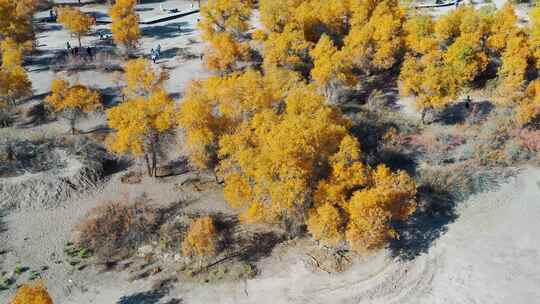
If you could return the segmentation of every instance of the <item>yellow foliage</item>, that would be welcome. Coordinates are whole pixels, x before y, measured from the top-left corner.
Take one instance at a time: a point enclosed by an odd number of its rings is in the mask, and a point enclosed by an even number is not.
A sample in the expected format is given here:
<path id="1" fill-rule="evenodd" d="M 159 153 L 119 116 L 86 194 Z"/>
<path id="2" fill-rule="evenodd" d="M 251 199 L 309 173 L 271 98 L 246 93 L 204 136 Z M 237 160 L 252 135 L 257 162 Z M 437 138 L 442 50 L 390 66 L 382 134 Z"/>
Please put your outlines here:
<path id="1" fill-rule="evenodd" d="M 334 206 L 330 204 L 325 204 L 311 210 L 307 222 L 307 228 L 314 238 L 332 246 L 337 246 L 343 239 L 344 220 L 338 209 Z"/>
<path id="2" fill-rule="evenodd" d="M 124 94 L 131 97 L 140 96 L 149 96 L 150 94 L 158 89 L 162 88 L 163 84 L 169 77 L 168 73 L 163 70 L 157 70 L 149 61 L 142 58 L 139 58 L 128 61 L 124 66 L 124 77 L 128 86 L 124 90 Z"/>
<path id="3" fill-rule="evenodd" d="M 423 111 L 429 108 L 439 109 L 454 101 L 458 96 L 460 92 L 485 71 L 489 63 L 484 41 L 488 38 L 490 21 L 488 16 L 483 15 L 471 7 L 463 6 L 441 17 L 433 24 L 430 17 L 420 16 L 415 16 L 406 23 L 405 28 L 408 33 L 406 40 L 410 51 L 405 58 L 400 72 L 401 88 L 402 94 L 416 96 L 416 106 Z"/>
<path id="4" fill-rule="evenodd" d="M 86 113 L 94 111 L 100 106 L 100 96 L 99 92 L 91 90 L 81 84 L 77 84 L 71 87 L 66 80 L 59 78 L 54 80 L 51 85 L 51 94 L 45 99 L 55 112 L 59 112 L 67 110 L 72 110 L 77 109 Z"/>
<path id="5" fill-rule="evenodd" d="M 81 114 L 92 112 L 101 107 L 101 97 L 99 92 L 90 89 L 81 84 L 77 84 L 72 86 L 65 80 L 60 78 L 53 80 L 51 87 L 51 94 L 45 98 L 45 102 L 52 108 L 54 112 L 61 112 L 66 115 L 70 122 L 71 130 L 74 134 L 76 121 Z"/>
<path id="6" fill-rule="evenodd" d="M 342 52 L 337 49 L 331 39 L 327 35 L 323 35 L 313 50 L 311 50 L 310 54 L 314 62 L 314 67 L 310 72 L 316 84 L 324 88 L 328 88 L 332 82 L 340 81 L 349 85 L 354 85 L 356 81 L 354 74 L 352 72 L 352 61 Z"/>
<path id="7" fill-rule="evenodd" d="M 511 96 L 522 91 L 524 85 L 526 73 L 529 66 L 529 61 L 532 56 L 527 39 L 527 36 L 521 31 L 516 31 L 513 37 L 509 37 L 505 42 L 506 46 L 502 54 L 501 59 L 502 63 L 498 71 L 498 74 L 502 81 L 500 85 L 505 99 L 509 101 L 512 99 Z"/>
<path id="8" fill-rule="evenodd" d="M 11 38 L 7 38 L 1 42 L 0 47 L 2 55 L 2 64 L 0 68 L 0 102 L 11 105 L 14 105 L 17 100 L 31 95 L 32 91 L 31 92 L 32 85 L 25 70 L 22 66 L 23 51 L 23 47 Z"/>
<path id="9" fill-rule="evenodd" d="M 396 233 L 390 227 L 390 220 L 403 220 L 408 218 L 416 209 L 416 204 L 414 199 L 416 192 L 416 186 L 414 182 L 405 172 L 401 171 L 393 173 L 385 166 L 379 166 L 372 173 L 371 188 L 366 189 L 355 192 L 350 201 L 347 209 L 350 215 L 346 233 L 346 238 L 350 246 L 356 251 L 363 252 L 379 248 L 385 244 L 389 238 L 395 237 Z"/>
<path id="10" fill-rule="evenodd" d="M 235 129 L 242 121 L 251 117 L 256 113 L 265 109 L 276 106 L 290 88 L 298 82 L 297 75 L 289 71 L 275 69 L 267 72 L 264 76 L 257 72 L 250 70 L 243 74 L 235 73 L 223 78 L 215 76 L 209 78 L 203 82 L 195 82 L 189 87 L 182 103 L 178 118 L 179 123 L 186 130 L 187 145 L 191 153 L 191 161 L 201 168 L 211 168 L 216 156 L 219 136 Z"/>
<path id="11" fill-rule="evenodd" d="M 233 173 L 228 174 L 225 178 L 224 195 L 226 200 L 230 203 L 231 207 L 238 209 L 242 208 L 248 205 L 253 196 L 250 183 L 245 177 L 238 173 Z"/>
<path id="12" fill-rule="evenodd" d="M 254 115 L 252 119 L 244 123 L 232 134 L 223 136 L 220 142 L 220 156 L 228 160 L 221 163 L 223 172 L 237 172 L 231 174 L 241 174 L 245 179 L 250 180 L 251 191 L 242 190 L 242 195 L 229 195 L 229 199 L 237 197 L 242 197 L 243 202 L 239 204 L 234 201 L 230 201 L 231 206 L 243 206 L 250 202 L 265 202 L 270 217 L 282 214 L 292 208 L 298 207 L 302 208 L 305 203 L 305 196 L 309 190 L 309 185 L 318 178 L 316 169 L 319 163 L 337 151 L 340 141 L 347 133 L 348 123 L 336 109 L 324 105 L 324 99 L 313 91 L 312 87 L 299 87 L 291 90 L 285 100 L 285 112 L 277 115 L 272 109 L 268 109 Z M 253 197 L 249 200 L 241 196 L 251 192 Z M 236 190 L 231 187 L 230 191 Z"/>
<path id="13" fill-rule="evenodd" d="M 0 46 L 2 57 L 1 55 L 2 63 L 2 68 L 7 69 L 12 68 L 16 66 L 22 66 L 23 58 L 23 52 L 24 48 L 19 45 L 13 38 L 8 38 L 1 41 Z"/>
<path id="14" fill-rule="evenodd" d="M 234 70 L 238 61 L 249 58 L 250 50 L 249 44 L 240 42 L 232 37 L 234 36 L 227 32 L 222 32 L 220 33 L 216 33 L 208 39 L 210 46 L 205 53 L 205 62 L 208 68 L 213 70 L 225 72 L 230 72 Z"/>
<path id="15" fill-rule="evenodd" d="M 182 244 L 182 254 L 186 256 L 209 257 L 214 257 L 217 253 L 217 232 L 211 217 L 207 216 L 195 220 L 190 226 L 186 236 Z"/>
<path id="16" fill-rule="evenodd" d="M 267 223 L 273 220 L 270 216 L 269 218 L 269 213 L 266 209 L 266 206 L 262 203 L 257 202 L 250 204 L 248 209 L 243 212 L 240 216 L 241 222 L 246 224 L 263 223 Z"/>
<path id="17" fill-rule="evenodd" d="M 320 181 L 317 188 L 314 193 L 314 202 L 315 206 L 321 206 L 325 204 L 330 204 L 344 206 L 347 201 L 350 197 L 351 191 L 356 188 L 366 186 L 369 180 L 369 173 L 368 169 L 363 163 L 360 156 L 360 148 L 357 140 L 350 136 L 345 136 L 340 143 L 339 150 L 330 158 L 331 172 L 329 177 Z"/>
<path id="18" fill-rule="evenodd" d="M 389 222 L 391 217 L 390 213 L 377 206 L 367 207 L 361 207 L 360 201 L 363 199 L 359 192 L 352 198 L 350 221 L 347 227 L 345 234 L 346 239 L 352 249 L 358 252 L 363 253 L 383 247 L 394 232 L 389 226 Z"/>
<path id="19" fill-rule="evenodd" d="M 292 69 L 298 64 L 302 63 L 312 45 L 313 44 L 307 41 L 302 30 L 293 24 L 287 24 L 282 32 L 271 32 L 268 36 L 264 43 L 264 63 L 267 68 L 274 66 L 291 68 Z"/>
<path id="20" fill-rule="evenodd" d="M 287 24 L 294 22 L 295 9 L 302 3 L 306 0 L 259 0 L 259 9 L 261 22 L 264 28 L 271 32 L 282 32 Z"/>
<path id="21" fill-rule="evenodd" d="M 36 1 L 32 0 L 0 0 L 0 37 L 4 38 L 10 38 L 20 44 L 24 44 L 31 45 L 34 38 L 32 18 L 36 8 Z"/>
<path id="22" fill-rule="evenodd" d="M 163 89 L 158 89 L 147 98 L 139 97 L 124 102 L 108 111 L 107 115 L 110 128 L 116 129 L 116 133 L 109 142 L 109 146 L 112 151 L 123 154 L 131 154 L 135 156 L 140 156 L 154 151 L 155 146 L 159 144 L 160 135 L 171 130 L 175 126 L 174 113 L 174 103 L 167 93 Z"/>
<path id="23" fill-rule="evenodd" d="M 203 32 L 204 39 L 208 39 L 213 36 L 216 32 L 224 32 L 226 31 L 239 34 L 247 31 L 249 27 L 249 22 L 252 12 L 252 6 L 253 4 L 251 0 L 209 0 L 206 4 L 201 7 L 201 21 L 199 25 Z"/>
<path id="24" fill-rule="evenodd" d="M 79 46 L 81 46 L 81 36 L 89 32 L 91 28 L 94 24 L 94 19 L 90 16 L 86 14 L 75 8 L 69 7 L 60 7 L 59 10 L 58 21 L 66 27 L 72 33 L 77 35 L 79 43 Z"/>
<path id="25" fill-rule="evenodd" d="M 388 225 L 390 219 L 406 219 L 414 208 L 415 184 L 404 172 L 391 173 L 382 167 L 375 171 L 370 170 L 363 162 L 358 141 L 348 134 L 350 124 L 336 108 L 325 105 L 325 99 L 317 93 L 314 86 L 302 84 L 295 74 L 279 69 L 275 70 L 270 69 L 264 74 L 249 70 L 243 73 L 234 73 L 224 77 L 213 76 L 204 81 L 194 82 L 186 94 L 178 119 L 181 126 L 185 129 L 192 162 L 204 168 L 219 160 L 219 172 L 224 175 L 224 195 L 230 206 L 241 211 L 241 220 L 245 223 L 274 223 L 298 212 L 308 217 L 308 228 L 315 238 L 329 244 L 336 245 L 345 239 L 345 229 L 350 221 L 350 201 L 355 191 L 369 191 L 380 196 L 377 203 L 389 216 L 365 220 L 382 222 L 386 235 L 391 232 Z M 362 227 L 358 219 L 354 227 Z M 331 168 L 328 173 L 322 168 Z M 311 210 L 311 202 L 316 206 Z"/>
<path id="26" fill-rule="evenodd" d="M 11 105 L 15 104 L 16 100 L 26 97 L 31 96 L 31 83 L 24 68 L 20 66 L 16 66 L 8 70 L 0 69 L 0 98 L 3 99 L 7 103 Z"/>
<path id="27" fill-rule="evenodd" d="M 360 10 L 354 11 L 353 16 L 352 27 L 344 42 L 344 49 L 354 60 L 355 64 L 361 68 L 368 70 L 375 69 L 389 69 L 396 63 L 398 55 L 403 46 L 403 24 L 405 20 L 403 11 L 399 5 L 399 1 L 395 0 L 386 0 L 377 2 L 376 6 L 369 2 Z M 366 8 L 373 8 L 373 11 L 366 11 Z M 354 15 L 359 13 L 359 17 Z"/>
<path id="28" fill-rule="evenodd" d="M 434 27 L 435 23 L 431 16 L 421 15 L 415 15 L 407 20 L 404 25 L 404 29 L 406 33 L 405 37 L 405 41 L 407 48 L 414 52 L 418 54 L 425 54 L 435 50 L 438 48 L 438 43 L 434 33 Z"/>
<path id="29" fill-rule="evenodd" d="M 24 284 L 19 288 L 18 288 L 17 292 L 14 297 L 10 303 L 13 304 L 54 304 L 46 289 L 41 282 L 34 285 Z"/>
<path id="30" fill-rule="evenodd" d="M 530 44 L 533 54 L 537 68 L 540 67 L 540 6 L 537 4 L 530 12 L 530 17 L 529 15 L 531 25 L 530 32 Z"/>
<path id="31" fill-rule="evenodd" d="M 515 109 L 515 117 L 518 124 L 523 125 L 531 122 L 535 119 L 540 115 L 540 80 L 533 80 L 528 86 L 525 92 L 525 96 L 519 101 Z"/>
<path id="32" fill-rule="evenodd" d="M 293 219 L 307 224 L 313 237 L 332 246 L 340 246 L 346 239 L 352 248 L 359 250 L 378 248 L 396 233 L 390 229 L 390 220 L 405 220 L 414 211 L 416 187 L 413 180 L 403 172 L 391 172 L 385 166 L 373 170 L 363 162 L 359 143 L 349 132 L 350 122 L 338 109 L 326 104 L 327 100 L 317 92 L 317 87 L 326 93 L 337 85 L 355 83 L 358 69 L 366 71 L 389 69 L 400 60 L 406 43 L 417 52 L 410 57 L 408 87 L 415 94 L 447 94 L 447 87 L 454 90 L 457 81 L 465 82 L 483 70 L 482 51 L 464 37 L 448 52 L 439 49 L 434 23 L 431 19 L 419 17 L 405 26 L 406 17 L 397 0 L 342 1 L 338 0 L 259 0 L 261 28 L 254 31 L 250 37 L 262 44 L 263 67 L 260 73 L 247 68 L 244 72 L 234 72 L 248 47 L 243 48 L 251 14 L 251 2 L 213 0 L 203 10 L 202 31 L 211 48 L 206 55 L 206 61 L 210 68 L 231 73 L 225 76 L 211 76 L 207 80 L 193 82 L 187 91 L 177 118 L 185 133 L 191 161 L 200 168 L 216 168 L 224 181 L 224 196 L 230 206 L 241 211 L 240 220 L 245 223 L 274 223 Z M 438 77 L 430 83 L 429 93 L 424 93 L 425 75 L 416 75 L 424 70 Z M 309 73 L 314 83 L 306 84 L 300 79 Z M 469 33 L 470 18 L 463 22 L 463 32 Z M 474 48 L 471 55 L 462 51 L 468 47 Z M 461 73 L 455 77 L 449 77 L 455 70 Z M 415 61 L 421 61 L 422 65 L 414 66 Z"/>
<path id="33" fill-rule="evenodd" d="M 465 34 L 456 39 L 455 42 L 450 45 L 443 57 L 445 65 L 450 69 L 452 74 L 460 84 L 464 84 L 475 79 L 475 77 L 485 70 L 489 62 L 487 54 L 483 50 L 480 42 L 475 35 L 470 34 L 470 35 Z"/>
<path id="34" fill-rule="evenodd" d="M 513 5 L 509 2 L 504 5 L 504 7 L 496 12 L 491 23 L 490 31 L 490 35 L 487 40 L 488 47 L 494 50 L 499 52 L 503 51 L 506 47 L 508 39 L 512 37 L 518 33 L 519 29 L 517 24 L 518 18 L 515 12 Z"/>
<path id="35" fill-rule="evenodd" d="M 447 68 L 443 61 L 443 53 L 440 51 L 433 51 L 417 59 L 411 56 L 406 57 L 400 72 L 401 88 L 402 94 L 416 96 L 416 106 L 420 109 L 434 108 L 439 109 L 445 106 L 456 98 L 459 92 L 460 86 L 451 70 Z"/>
<path id="36" fill-rule="evenodd" d="M 209 0 L 206 4 L 201 7 L 201 19 L 199 26 L 202 31 L 202 36 L 210 45 L 205 54 L 206 62 L 208 68 L 222 72 L 231 72 L 235 67 L 237 61 L 242 60 L 248 57 L 250 48 L 248 44 L 243 42 L 243 36 L 249 28 L 249 22 L 252 12 L 252 8 L 253 4 L 251 0 Z"/>
<path id="37" fill-rule="evenodd" d="M 139 24 L 139 17 L 135 11 L 136 0 L 116 0 L 114 5 L 110 8 L 109 14 L 112 20 L 111 30 L 115 43 L 123 46 L 129 49 L 136 46 L 141 35 Z"/>

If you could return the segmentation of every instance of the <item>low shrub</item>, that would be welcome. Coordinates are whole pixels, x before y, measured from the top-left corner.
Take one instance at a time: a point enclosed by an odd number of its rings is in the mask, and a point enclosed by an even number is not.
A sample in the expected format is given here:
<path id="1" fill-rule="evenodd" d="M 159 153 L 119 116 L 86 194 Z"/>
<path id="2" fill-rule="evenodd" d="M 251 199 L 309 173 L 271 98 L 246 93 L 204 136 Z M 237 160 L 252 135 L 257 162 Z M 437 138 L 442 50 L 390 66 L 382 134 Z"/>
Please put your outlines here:
<path id="1" fill-rule="evenodd" d="M 147 201 L 141 198 L 132 203 L 128 203 L 124 201 L 116 202 L 109 202 L 104 205 L 91 210 L 86 219 L 82 221 L 78 227 L 78 235 L 76 243 L 80 247 L 87 248 L 91 250 L 101 257 L 114 255 L 121 251 L 126 250 L 130 251 L 134 250 L 152 235 L 158 227 L 158 212 L 152 207 L 147 205 Z"/>
<path id="2" fill-rule="evenodd" d="M 24 114 L 28 124 L 29 123 L 36 124 L 40 124 L 46 122 L 48 118 L 48 114 L 47 110 L 44 105 L 45 104 L 41 102 L 30 107 Z"/>
<path id="3" fill-rule="evenodd" d="M 195 220 L 190 226 L 187 235 L 182 244 L 182 252 L 185 256 L 208 257 L 214 257 L 217 253 L 217 249 L 218 235 L 213 221 L 211 217 L 207 216 Z"/>
<path id="4" fill-rule="evenodd" d="M 140 171 L 131 171 L 122 175 L 120 179 L 123 184 L 138 184 L 142 182 L 143 177 L 143 173 Z"/>
<path id="5" fill-rule="evenodd" d="M 45 287 L 44 287 L 42 283 L 38 283 L 34 285 L 24 284 L 18 289 L 16 294 L 10 304 L 53 304 L 53 302 Z"/>

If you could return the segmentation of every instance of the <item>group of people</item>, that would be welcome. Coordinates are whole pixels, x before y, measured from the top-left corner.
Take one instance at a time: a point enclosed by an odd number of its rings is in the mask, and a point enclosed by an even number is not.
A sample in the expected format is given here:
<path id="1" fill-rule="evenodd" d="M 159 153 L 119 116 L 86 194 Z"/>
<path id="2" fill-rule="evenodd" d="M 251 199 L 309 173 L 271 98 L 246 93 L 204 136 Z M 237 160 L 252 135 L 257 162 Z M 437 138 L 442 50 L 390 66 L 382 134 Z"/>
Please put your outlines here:
<path id="1" fill-rule="evenodd" d="M 66 43 L 66 47 L 68 55 L 73 55 L 71 56 L 77 57 L 79 56 L 81 51 L 79 47 L 74 47 L 72 48 L 68 40 Z M 91 47 L 89 46 L 87 47 L 86 48 L 86 55 L 89 60 L 93 59 L 93 51 Z"/>
<path id="2" fill-rule="evenodd" d="M 161 46 L 159 43 L 155 50 L 153 47 L 150 52 L 150 58 L 153 62 L 155 64 L 157 60 L 158 60 L 161 55 Z"/>

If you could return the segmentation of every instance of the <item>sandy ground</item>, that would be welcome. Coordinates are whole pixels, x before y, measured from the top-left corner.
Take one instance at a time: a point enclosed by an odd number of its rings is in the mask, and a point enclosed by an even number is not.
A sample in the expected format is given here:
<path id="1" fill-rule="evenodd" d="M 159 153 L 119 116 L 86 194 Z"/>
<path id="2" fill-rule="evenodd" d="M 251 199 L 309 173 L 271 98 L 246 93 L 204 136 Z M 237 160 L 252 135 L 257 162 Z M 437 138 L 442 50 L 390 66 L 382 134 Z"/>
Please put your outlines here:
<path id="1" fill-rule="evenodd" d="M 292 247 L 285 255 L 273 255 L 258 262 L 261 273 L 257 278 L 243 282 L 203 285 L 180 282 L 166 295 L 152 294 L 152 280 L 127 281 L 128 274 L 124 272 L 103 272 L 93 266 L 81 272 L 63 262 L 58 264 L 66 242 L 70 239 L 77 224 L 89 210 L 107 201 L 145 193 L 159 206 L 190 199 L 192 194 L 180 191 L 175 186 L 183 177 L 163 182 L 146 179 L 139 185 L 124 185 L 119 182 L 119 174 L 115 175 L 97 191 L 82 199 L 65 202 L 59 208 L 43 210 L 20 210 L 0 215 L 0 251 L 8 250 L 0 256 L 0 271 L 11 272 L 17 264 L 37 269 L 43 266 L 49 267 L 42 277 L 56 304 L 80 304 L 236 303 L 471 303 L 532 303 L 540 297 L 540 242 L 535 232 L 540 229 L 540 168 L 524 168 L 521 173 L 507 181 L 499 190 L 478 195 L 459 205 L 456 220 L 447 226 L 447 231 L 424 253 L 411 260 L 392 257 L 389 251 L 384 251 L 357 263 L 349 270 L 340 274 L 313 273 L 304 266 L 305 256 L 299 248 Z M 141 52 L 147 53 L 159 43 L 164 51 L 173 54 L 180 48 L 187 47 L 194 53 L 201 53 L 202 43 L 188 44 L 190 38 L 198 39 L 196 14 L 163 23 L 142 26 L 143 32 Z M 171 76 L 165 87 L 178 99 L 191 79 L 208 76 L 200 60 L 180 61 L 173 55 L 160 60 L 157 65 L 168 68 Z M 12 128 L 0 129 L 0 137 L 34 138 L 64 133 L 68 130 L 64 121 L 58 121 L 22 130 Z M 53 26 L 51 30 L 40 34 L 39 43 L 44 56 L 52 56 L 65 47 L 66 40 L 76 45 L 75 39 L 59 26 Z M 35 102 L 49 92 L 54 72 L 37 63 L 28 67 L 34 88 Z M 185 208 L 230 212 L 219 190 L 198 195 L 195 202 Z M 84 71 L 67 77 L 104 90 L 112 86 L 112 74 L 98 71 Z M 80 128 L 88 131 L 107 122 L 102 112 L 81 120 Z M 418 113 L 404 101 L 402 112 L 406 115 L 418 118 Z M 105 6 L 92 4 L 83 7 L 87 11 L 105 12 Z M 98 38 L 95 34 L 83 39 L 83 45 L 97 44 Z M 14 291 L 0 292 L 0 303 L 6 303 Z M 165 7 L 181 2 L 189 6 L 189 1 L 163 1 Z M 22 274 L 19 283 L 24 281 L 28 274 Z M 107 30 L 107 26 L 99 25 L 98 29 Z M 494 2 L 501 7 L 503 0 Z"/>
<path id="2" fill-rule="evenodd" d="M 342 274 L 311 273 L 304 265 L 304 254 L 292 247 L 286 255 L 272 256 L 259 262 L 262 273 L 255 279 L 244 282 L 213 285 L 196 285 L 180 281 L 169 294 L 151 302 L 145 296 L 151 289 L 151 281 L 126 282 L 127 273 L 100 273 L 95 269 L 78 272 L 69 271 L 69 265 L 53 265 L 52 253 L 60 255 L 66 240 L 70 238 L 70 231 L 87 210 L 104 198 L 119 197 L 128 192 L 133 195 L 146 189 L 151 197 L 163 197 L 163 202 L 181 197 L 166 184 L 155 184 L 149 180 L 140 186 L 127 186 L 112 182 L 102 191 L 85 200 L 68 204 L 59 209 L 27 212 L 23 211 L 10 214 L 4 218 L 8 232 L 1 236 L 11 250 L 4 261 L 4 266 L 20 262 L 33 268 L 51 264 L 51 268 L 43 277 L 57 303 L 123 303 L 121 297 L 147 300 L 132 303 L 165 303 L 172 299 L 182 299 L 184 303 L 415 303 L 528 303 L 540 297 L 540 242 L 536 234 L 540 226 L 540 186 L 540 168 L 526 168 L 495 191 L 477 195 L 458 206 L 456 221 L 448 225 L 446 233 L 436 241 L 428 252 L 410 260 L 391 257 L 387 250 L 357 263 L 350 269 Z M 216 202 L 215 198 L 201 203 Z M 0 295 L 0 300 L 6 297 L 5 293 Z"/>
<path id="3" fill-rule="evenodd" d="M 535 233 L 540 227 L 538 219 L 540 215 L 540 168 L 527 168 L 496 191 L 477 195 L 458 206 L 458 219 L 448 226 L 448 230 L 428 252 L 410 261 L 403 261 L 390 257 L 387 252 L 372 257 L 363 263 L 358 263 L 345 273 L 334 275 L 310 273 L 302 264 L 300 256 L 284 258 L 281 263 L 274 258 L 268 261 L 260 278 L 250 281 L 246 285 L 210 287 L 205 286 L 188 292 L 184 296 L 186 303 L 388 303 L 531 303 L 540 298 L 540 241 Z"/>

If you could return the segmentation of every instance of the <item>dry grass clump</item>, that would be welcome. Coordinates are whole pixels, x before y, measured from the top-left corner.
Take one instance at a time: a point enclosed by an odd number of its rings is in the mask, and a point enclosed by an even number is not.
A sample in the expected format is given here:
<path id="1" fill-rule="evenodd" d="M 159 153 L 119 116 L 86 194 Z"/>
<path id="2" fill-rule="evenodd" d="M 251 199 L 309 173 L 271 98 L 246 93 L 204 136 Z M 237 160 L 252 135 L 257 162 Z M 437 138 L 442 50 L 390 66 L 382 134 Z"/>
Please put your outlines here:
<path id="1" fill-rule="evenodd" d="M 130 251 L 135 249 L 143 243 L 158 229 L 159 215 L 156 209 L 148 205 L 146 199 L 140 198 L 131 203 L 124 201 L 115 201 L 107 203 L 90 211 L 86 219 L 81 222 L 78 227 L 78 233 L 77 244 L 82 247 L 91 249 L 99 256 L 105 257 L 114 255 L 121 251 L 127 250 Z"/>
<path id="2" fill-rule="evenodd" d="M 130 171 L 122 175 L 120 179 L 123 184 L 138 184 L 142 182 L 143 177 L 143 173 L 140 171 Z"/>
<path id="3" fill-rule="evenodd" d="M 471 162 L 461 162 L 461 163 L 441 165 L 442 166 L 434 166 L 430 165 L 419 168 L 418 173 L 418 183 L 422 192 L 437 196 L 441 202 L 446 201 L 458 202 L 467 199 L 470 195 L 490 190 L 496 188 L 503 179 L 511 174 L 514 171 L 502 169 L 480 169 Z"/>
<path id="4" fill-rule="evenodd" d="M 481 169 L 486 168 L 511 166 L 537 159 L 540 148 L 540 131 L 519 127 L 506 109 L 495 109 L 480 122 L 466 122 L 453 125 L 434 124 L 427 126 L 420 132 L 409 135 L 404 145 L 397 145 L 397 149 L 404 151 L 413 151 L 420 162 L 424 162 L 431 165 L 458 164 L 464 161 L 467 165 Z"/>
<path id="5" fill-rule="evenodd" d="M 0 177 L 11 177 L 21 175 L 27 173 L 37 173 L 55 169 L 60 169 L 65 167 L 65 161 L 55 150 L 57 143 L 50 141 L 8 141 L 0 144 Z"/>
<path id="6" fill-rule="evenodd" d="M 85 70 L 94 70 L 96 69 L 105 72 L 120 71 L 122 62 L 120 56 L 111 51 L 105 50 L 98 50 L 95 46 L 92 50 L 92 57 L 88 56 L 85 48 L 80 49 L 78 55 L 67 55 L 63 58 L 58 59 L 52 66 L 52 68 L 55 72 L 62 71 L 68 71 L 73 72 Z"/>

